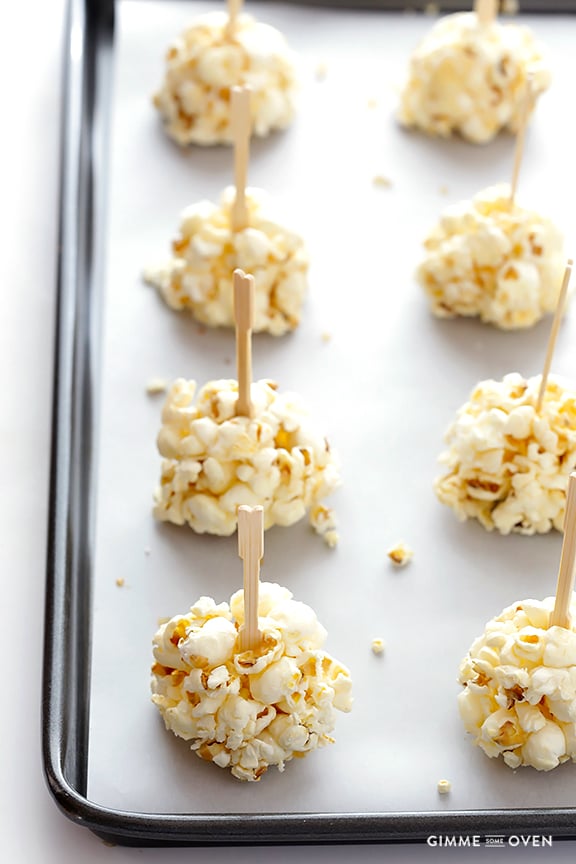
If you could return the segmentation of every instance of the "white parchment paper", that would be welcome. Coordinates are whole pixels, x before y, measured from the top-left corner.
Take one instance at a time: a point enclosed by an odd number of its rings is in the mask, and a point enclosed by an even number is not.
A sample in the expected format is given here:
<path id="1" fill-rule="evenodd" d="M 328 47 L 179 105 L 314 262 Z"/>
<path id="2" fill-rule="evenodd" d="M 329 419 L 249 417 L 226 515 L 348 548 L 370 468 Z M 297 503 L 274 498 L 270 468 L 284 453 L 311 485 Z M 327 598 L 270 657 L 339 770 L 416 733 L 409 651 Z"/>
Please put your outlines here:
<path id="1" fill-rule="evenodd" d="M 430 18 L 255 4 L 257 16 L 281 29 L 301 56 L 301 110 L 291 130 L 253 144 L 249 183 L 269 189 L 289 224 L 307 237 L 312 257 L 311 288 L 300 330 L 287 338 L 256 337 L 254 347 L 254 376 L 275 378 L 283 389 L 299 390 L 341 457 L 344 485 L 332 501 L 340 517 L 341 545 L 333 552 L 304 524 L 267 532 L 263 579 L 280 582 L 314 607 L 329 633 L 327 649 L 351 668 L 356 692 L 353 714 L 339 716 L 334 746 L 288 764 L 285 774 L 270 770 L 258 784 L 243 784 L 189 752 L 187 744 L 167 732 L 149 697 L 150 642 L 159 618 L 183 612 L 203 593 L 224 601 L 242 582 L 236 539 L 201 537 L 186 528 L 155 524 L 150 508 L 160 462 L 155 446 L 163 397 L 149 397 L 144 390 L 149 377 L 193 377 L 199 382 L 235 375 L 233 333 L 200 329 L 189 316 L 171 312 L 140 278 L 143 267 L 166 259 L 184 205 L 203 197 L 216 198 L 232 178 L 232 151 L 226 148 L 180 150 L 165 137 L 149 97 L 162 79 L 164 49 L 195 12 L 214 7 L 204 3 L 122 2 L 117 9 L 103 346 L 93 630 L 89 797 L 103 806 L 162 813 L 363 812 L 575 805 L 576 767 L 570 763 L 546 775 L 527 769 L 514 772 L 476 750 L 464 733 L 456 709 L 458 663 L 487 620 L 516 599 L 553 594 L 561 544 L 559 534 L 532 538 L 489 535 L 476 523 L 461 524 L 435 498 L 432 489 L 445 427 L 478 380 L 512 371 L 540 372 L 550 323 L 522 332 L 504 333 L 470 320 L 435 321 L 413 277 L 424 235 L 446 204 L 510 176 L 514 141 L 505 136 L 485 147 L 429 139 L 402 131 L 393 120 L 397 94 L 411 49 L 432 23 Z M 555 85 L 541 102 L 527 137 L 519 200 L 553 217 L 565 229 L 572 255 L 576 236 L 573 145 L 567 114 L 573 105 L 575 19 L 559 17 L 526 19 L 549 47 Z M 576 309 L 561 330 L 554 371 L 576 378 L 573 347 L 576 330 Z M 399 571 L 387 560 L 385 549 L 402 538 L 416 551 L 412 564 Z M 369 644 L 376 635 L 386 640 L 386 654 L 374 657 Z M 437 795 L 438 779 L 452 780 L 450 796 Z M 393 181 L 389 189 L 372 185 L 378 173 Z M 326 65 L 325 81 L 316 80 L 318 64 Z"/>

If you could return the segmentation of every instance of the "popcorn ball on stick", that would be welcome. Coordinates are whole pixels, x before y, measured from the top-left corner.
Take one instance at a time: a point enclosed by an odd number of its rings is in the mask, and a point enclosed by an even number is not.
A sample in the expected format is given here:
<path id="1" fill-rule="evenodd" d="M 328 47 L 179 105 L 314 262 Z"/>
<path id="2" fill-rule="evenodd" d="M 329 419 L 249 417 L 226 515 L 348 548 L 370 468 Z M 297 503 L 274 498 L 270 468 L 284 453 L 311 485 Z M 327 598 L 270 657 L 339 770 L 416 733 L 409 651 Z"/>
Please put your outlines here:
<path id="1" fill-rule="evenodd" d="M 293 599 L 290 591 L 276 584 L 259 583 L 259 565 L 263 552 L 263 508 L 240 506 L 238 514 L 239 552 L 244 564 L 244 590 L 236 592 L 227 605 L 202 596 L 186 615 L 178 615 L 160 627 L 153 640 L 155 663 L 152 669 L 152 698 L 162 714 L 167 729 L 187 741 L 199 757 L 229 770 L 239 780 L 258 781 L 271 765 L 283 771 L 286 763 L 334 741 L 335 710 L 349 712 L 352 705 L 350 671 L 321 649 L 327 634 L 310 607 Z"/>
<path id="2" fill-rule="evenodd" d="M 179 379 L 171 387 L 162 414 L 163 424 L 158 437 L 158 447 L 163 459 L 160 487 L 156 492 L 154 514 L 157 519 L 181 525 L 187 524 L 199 533 L 231 535 L 237 527 L 237 507 L 243 503 L 263 506 L 265 529 L 275 525 L 291 526 L 309 512 L 310 523 L 330 547 L 337 543 L 334 514 L 322 502 L 340 483 L 338 464 L 326 438 L 315 430 L 295 394 L 278 392 L 278 385 L 268 379 L 251 383 L 251 356 L 250 337 L 254 299 L 252 278 L 236 270 L 234 277 L 237 316 L 237 344 L 238 382 L 231 380 L 211 381 L 202 388 L 195 403 L 196 382 Z"/>
<path id="3" fill-rule="evenodd" d="M 246 188 L 249 157 L 250 115 L 249 105 L 253 97 L 247 87 L 232 90 L 232 123 L 234 141 L 235 189 L 229 188 L 224 191 L 220 205 L 204 200 L 190 206 L 183 212 L 179 235 L 173 244 L 173 259 L 160 268 L 149 268 L 144 275 L 146 281 L 157 287 L 166 303 L 175 310 L 189 310 L 197 320 L 210 326 L 234 326 L 232 281 L 231 274 L 236 267 L 254 274 L 256 289 L 255 332 L 266 331 L 278 337 L 298 327 L 307 286 L 308 256 L 302 239 L 270 217 L 268 199 L 262 190 Z"/>
<path id="4" fill-rule="evenodd" d="M 490 758 L 502 755 L 506 764 L 512 768 L 528 766 L 547 771 L 570 759 L 576 762 L 576 631 L 572 623 L 576 610 L 576 599 L 573 594 L 576 547 L 576 474 L 572 474 L 569 481 L 562 553 L 556 595 L 543 601 L 529 600 L 514 603 L 487 624 L 484 634 L 475 640 L 461 664 L 459 680 L 465 686 L 458 699 L 460 713 L 467 731 L 474 736 L 474 741 Z"/>
<path id="5" fill-rule="evenodd" d="M 450 449 L 440 457 L 448 468 L 448 473 L 436 481 L 435 490 L 439 500 L 453 509 L 460 520 L 476 517 L 487 530 L 497 529 L 502 534 L 513 532 L 525 534 L 544 533 L 554 528 L 563 530 L 568 475 L 576 468 L 576 391 L 549 375 L 554 349 L 569 283 L 572 262 L 568 261 L 551 332 L 542 376 L 525 379 L 516 373 L 506 375 L 501 382 L 490 380 L 480 382 L 447 431 L 446 440 Z"/>
<path id="6" fill-rule="evenodd" d="M 522 208 L 515 201 L 523 148 L 525 122 L 518 133 L 511 188 L 495 186 L 482 191 L 470 201 L 465 201 L 448 208 L 424 242 L 426 257 L 417 270 L 417 279 L 427 295 L 432 311 L 437 317 L 448 318 L 459 316 L 474 317 L 503 329 L 517 329 L 531 326 L 556 307 L 564 262 L 562 235 L 552 222 L 536 213 Z M 523 118 L 527 118 L 530 93 L 527 89 Z"/>
<path id="7" fill-rule="evenodd" d="M 531 73 L 534 79 L 534 93 L 536 98 L 550 86 L 550 76 L 539 47 L 528 28 L 510 24 L 502 25 L 495 20 L 496 0 L 477 0 L 474 12 L 446 15 L 438 21 L 411 57 L 408 79 L 402 91 L 399 118 L 403 125 L 416 128 L 430 135 L 447 137 L 455 133 L 474 143 L 486 143 L 504 129 L 514 132 L 518 131 L 527 76 Z"/>
<path id="8" fill-rule="evenodd" d="M 161 115 L 168 135 L 179 144 L 214 145 L 233 141 L 230 108 L 230 91 L 236 85 L 249 85 L 252 90 L 251 114 L 253 134 L 263 137 L 278 129 L 284 129 L 291 123 L 295 113 L 296 79 L 294 68 L 294 57 L 281 33 L 271 26 L 258 22 L 250 16 L 241 14 L 242 3 L 237 0 L 229 0 L 227 11 L 209 13 L 197 17 L 191 24 L 171 45 L 166 56 L 166 71 L 163 85 L 153 100 Z"/>

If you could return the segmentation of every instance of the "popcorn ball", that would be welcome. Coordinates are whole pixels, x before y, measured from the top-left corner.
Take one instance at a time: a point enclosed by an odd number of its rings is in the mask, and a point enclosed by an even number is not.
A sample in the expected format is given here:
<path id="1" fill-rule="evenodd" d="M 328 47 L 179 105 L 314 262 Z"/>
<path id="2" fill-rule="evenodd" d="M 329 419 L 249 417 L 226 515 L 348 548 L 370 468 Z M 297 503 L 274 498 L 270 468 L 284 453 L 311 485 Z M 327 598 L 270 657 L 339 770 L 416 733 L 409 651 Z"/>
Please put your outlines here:
<path id="1" fill-rule="evenodd" d="M 465 686 L 458 699 L 459 711 L 467 731 L 474 736 L 474 742 L 490 757 L 502 756 L 508 767 L 531 766 L 539 770 L 547 771 L 570 759 L 576 762 L 576 631 L 548 624 L 556 598 L 550 597 L 541 602 L 529 599 L 512 604 L 486 625 L 485 633 L 475 640 L 460 666 L 459 682 Z M 572 617 L 576 616 L 576 600 L 573 594 L 571 606 Z"/>
<path id="2" fill-rule="evenodd" d="M 302 238 L 270 218 L 268 198 L 262 190 L 246 189 L 248 227 L 235 231 L 232 226 L 232 210 L 236 193 L 231 186 L 223 194 L 220 206 L 206 200 L 192 205 L 183 212 L 179 236 L 173 243 L 173 258 L 164 267 L 148 269 L 144 275 L 146 281 L 158 288 L 165 302 L 175 310 L 189 310 L 197 320 L 210 326 L 234 327 L 233 271 L 238 268 L 253 275 L 255 282 L 255 331 L 265 331 L 277 336 L 293 330 L 298 326 L 307 286 L 308 256 Z"/>
<path id="3" fill-rule="evenodd" d="M 335 724 L 335 710 L 349 712 L 352 706 L 350 673 L 348 669 L 322 650 L 327 634 L 310 607 L 294 600 L 291 592 L 277 584 L 260 583 L 257 623 L 263 639 L 259 649 L 241 652 L 237 633 L 244 622 L 244 591 L 235 592 L 229 603 L 216 604 L 211 597 L 201 597 L 187 615 L 178 615 L 160 627 L 153 640 L 155 663 L 152 669 L 152 699 L 161 712 L 167 729 L 191 743 L 191 748 L 201 758 L 229 770 L 239 780 L 257 781 L 271 765 L 283 772 L 286 761 L 300 757 L 335 740 L 330 736 Z"/>
<path id="4" fill-rule="evenodd" d="M 233 33 L 228 32 L 229 17 L 223 10 L 199 16 L 170 46 L 166 56 L 166 73 L 162 87 L 154 96 L 153 102 L 160 112 L 168 135 L 181 145 L 193 143 L 203 145 L 232 142 L 230 92 L 233 86 L 248 85 L 251 89 L 252 134 L 262 137 L 277 129 L 283 129 L 291 123 L 295 112 L 296 81 L 293 56 L 282 34 L 271 26 L 258 22 L 248 15 L 239 15 Z"/>
<path id="5" fill-rule="evenodd" d="M 433 313 L 438 317 L 473 316 L 506 330 L 532 326 L 546 314 L 555 310 L 560 292 L 565 263 L 562 234 L 549 220 L 510 202 L 510 189 L 503 185 L 485 189 L 469 202 L 463 202 L 447 209 L 424 243 L 427 254 L 417 272 L 417 278 L 429 299 Z"/>
<path id="6" fill-rule="evenodd" d="M 158 437 L 158 448 L 163 457 L 160 486 L 156 494 L 154 514 L 157 519 L 181 525 L 187 524 L 197 532 L 231 536 L 237 528 L 237 508 L 241 505 L 264 507 L 264 528 L 276 525 L 289 526 L 300 520 L 308 511 L 311 524 L 330 547 L 338 541 L 334 515 L 322 502 L 340 483 L 338 464 L 327 440 L 313 429 L 295 394 L 277 392 L 277 384 L 266 379 L 251 385 L 252 418 L 235 415 L 238 392 L 237 382 L 232 380 L 211 381 L 200 390 L 195 404 L 196 383 L 179 378 L 170 389 L 162 414 L 163 425 Z"/>
<path id="7" fill-rule="evenodd" d="M 495 21 L 487 25 L 479 23 L 476 13 L 462 13 L 441 17 L 411 56 L 408 79 L 402 91 L 399 119 L 403 125 L 420 129 L 429 135 L 447 137 L 455 133 L 474 143 L 486 143 L 504 129 L 517 133 L 521 121 L 523 100 L 526 92 L 528 75 L 532 75 L 534 98 L 538 96 L 550 86 L 550 74 L 537 44 L 528 28 L 510 24 L 502 25 Z"/>
<path id="8" fill-rule="evenodd" d="M 503 534 L 514 532 L 528 535 L 563 529 L 569 474 L 576 469 L 576 392 L 569 389 L 553 376 L 548 379 L 541 411 L 535 411 L 541 376 L 526 379 L 516 373 L 505 375 L 502 381 L 488 380 L 480 382 L 472 393 L 469 401 L 461 408 L 445 436 L 450 449 L 439 458 L 448 466 L 448 473 L 436 481 L 435 490 L 439 500 L 453 509 L 459 519 L 476 518 L 489 531 L 496 529 Z"/>

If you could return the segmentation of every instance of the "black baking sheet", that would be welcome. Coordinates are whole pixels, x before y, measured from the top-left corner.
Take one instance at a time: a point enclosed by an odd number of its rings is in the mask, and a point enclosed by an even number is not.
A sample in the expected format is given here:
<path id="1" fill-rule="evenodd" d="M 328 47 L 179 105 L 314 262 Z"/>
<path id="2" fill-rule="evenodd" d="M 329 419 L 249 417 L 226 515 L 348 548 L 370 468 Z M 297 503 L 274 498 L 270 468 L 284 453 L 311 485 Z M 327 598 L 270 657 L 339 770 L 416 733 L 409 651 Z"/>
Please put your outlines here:
<path id="1" fill-rule="evenodd" d="M 502 833 L 538 830 L 558 836 L 576 837 L 574 810 L 564 809 L 466 812 L 323 814 L 216 815 L 128 813 L 99 806 L 86 800 L 87 777 L 94 506 L 94 431 L 98 415 L 99 341 L 101 242 L 105 217 L 107 137 L 114 27 L 114 5 L 71 0 L 67 48 L 66 109 L 64 114 L 58 321 L 49 556 L 48 567 L 44 696 L 44 748 L 46 771 L 51 789 L 66 815 L 109 839 L 132 844 L 255 843 L 278 842 L 381 842 L 421 839 L 434 832 Z"/>

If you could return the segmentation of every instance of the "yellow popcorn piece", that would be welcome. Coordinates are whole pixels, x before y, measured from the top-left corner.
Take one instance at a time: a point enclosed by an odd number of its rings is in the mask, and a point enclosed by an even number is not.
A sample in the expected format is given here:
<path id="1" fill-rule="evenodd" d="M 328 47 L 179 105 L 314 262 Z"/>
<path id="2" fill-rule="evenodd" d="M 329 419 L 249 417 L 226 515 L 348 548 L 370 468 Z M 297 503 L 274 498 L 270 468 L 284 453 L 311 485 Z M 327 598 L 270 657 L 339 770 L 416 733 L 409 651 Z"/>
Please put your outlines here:
<path id="1" fill-rule="evenodd" d="M 408 547 L 405 543 L 399 542 L 387 551 L 387 554 L 394 564 L 401 567 L 407 565 L 414 555 L 413 550 Z"/>

